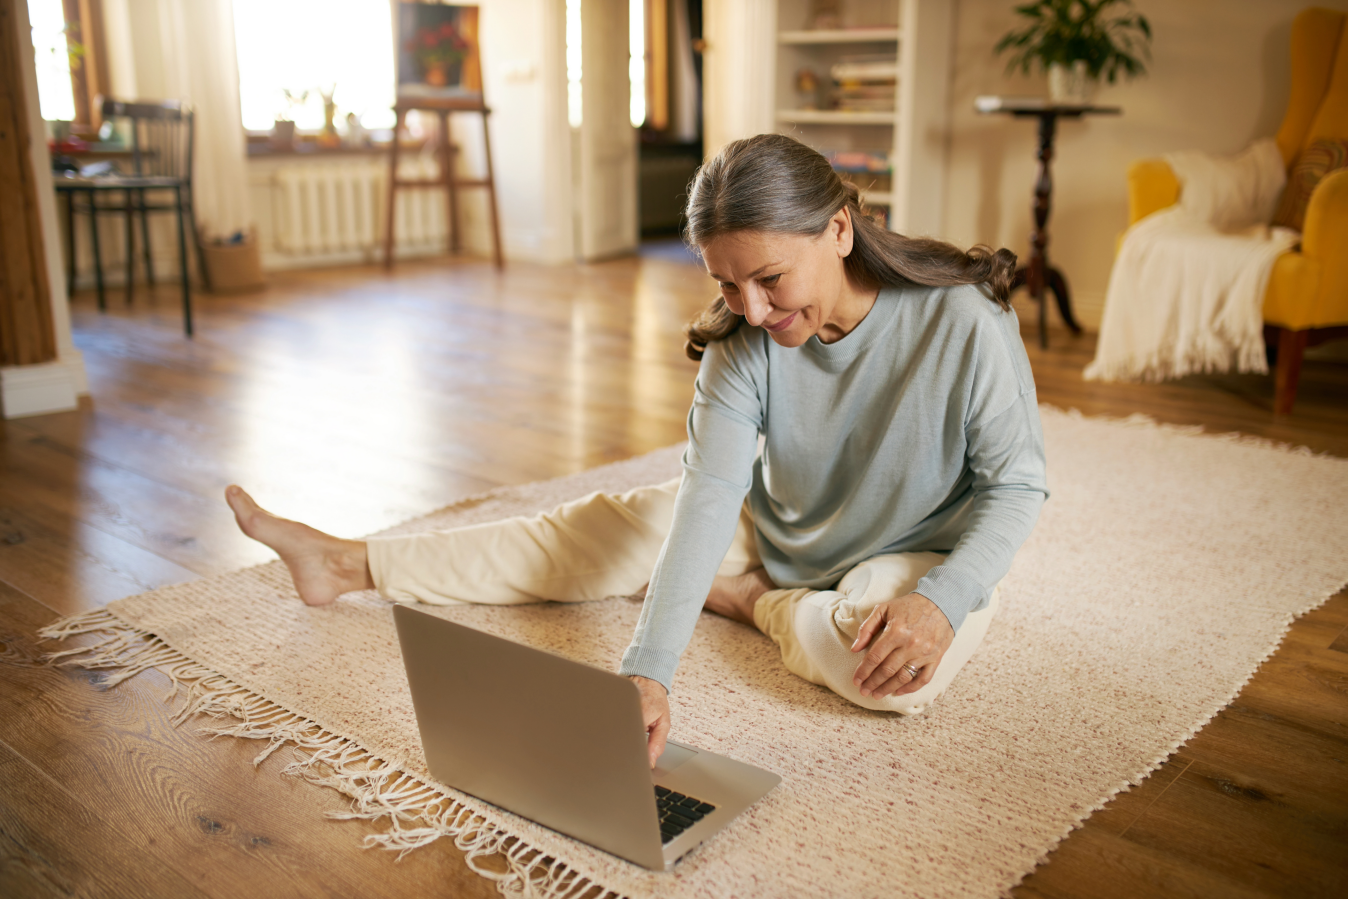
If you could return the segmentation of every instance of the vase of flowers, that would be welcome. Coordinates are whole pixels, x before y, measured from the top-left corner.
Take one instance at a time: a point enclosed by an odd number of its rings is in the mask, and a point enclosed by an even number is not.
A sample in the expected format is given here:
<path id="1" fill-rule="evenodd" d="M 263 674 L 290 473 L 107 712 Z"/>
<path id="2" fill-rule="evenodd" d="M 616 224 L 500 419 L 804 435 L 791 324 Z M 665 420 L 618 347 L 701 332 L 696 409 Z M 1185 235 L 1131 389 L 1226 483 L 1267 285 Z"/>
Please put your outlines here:
<path id="1" fill-rule="evenodd" d="M 1048 73 L 1050 101 L 1065 105 L 1086 105 L 1101 78 L 1113 84 L 1119 77 L 1130 78 L 1145 74 L 1151 36 L 1149 21 L 1134 9 L 1131 0 L 1036 0 L 1016 7 L 1016 13 L 1025 21 L 1023 26 L 1004 35 L 994 48 L 996 54 L 1011 53 L 1007 71 L 1019 70 L 1027 75 L 1035 66 Z"/>
<path id="2" fill-rule="evenodd" d="M 445 21 L 437 25 L 427 25 L 419 28 L 407 46 L 407 50 L 411 53 L 425 83 L 435 87 L 441 87 L 458 84 L 461 80 L 462 64 L 470 45 L 453 21 Z"/>

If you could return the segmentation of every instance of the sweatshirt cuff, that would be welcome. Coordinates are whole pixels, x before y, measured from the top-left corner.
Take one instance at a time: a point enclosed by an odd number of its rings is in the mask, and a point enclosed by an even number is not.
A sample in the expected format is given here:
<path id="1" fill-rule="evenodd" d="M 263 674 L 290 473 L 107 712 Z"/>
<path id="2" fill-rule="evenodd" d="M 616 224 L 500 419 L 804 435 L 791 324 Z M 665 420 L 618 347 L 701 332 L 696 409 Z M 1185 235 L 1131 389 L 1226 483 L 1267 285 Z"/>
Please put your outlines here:
<path id="1" fill-rule="evenodd" d="M 619 674 L 627 676 L 641 676 L 661 683 L 668 692 L 672 693 L 673 677 L 679 661 L 679 655 L 658 648 L 633 644 L 625 652 L 620 665 Z"/>
<path id="2" fill-rule="evenodd" d="M 947 618 L 953 631 L 957 632 L 968 614 L 986 603 L 987 593 L 981 585 L 958 570 L 942 565 L 930 570 L 927 575 L 920 579 L 914 591 L 932 601 Z"/>

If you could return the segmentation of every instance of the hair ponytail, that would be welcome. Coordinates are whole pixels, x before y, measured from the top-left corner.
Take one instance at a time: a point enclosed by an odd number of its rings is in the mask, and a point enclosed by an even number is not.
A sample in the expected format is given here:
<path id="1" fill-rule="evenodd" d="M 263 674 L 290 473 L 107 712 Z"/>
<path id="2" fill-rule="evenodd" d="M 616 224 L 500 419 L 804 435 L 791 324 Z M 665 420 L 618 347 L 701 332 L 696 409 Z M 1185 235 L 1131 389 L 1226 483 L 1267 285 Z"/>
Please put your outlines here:
<path id="1" fill-rule="evenodd" d="M 813 235 L 822 234 L 837 211 L 847 208 L 853 225 L 853 249 L 844 262 L 848 273 L 860 283 L 877 287 L 913 284 L 926 286 L 983 285 L 988 299 L 1007 310 L 1017 256 L 1007 250 L 978 245 L 966 252 L 944 241 L 927 238 L 911 238 L 885 229 L 863 212 L 856 186 L 842 180 L 823 156 L 787 135 L 764 134 L 730 143 L 699 169 L 689 189 L 684 234 L 687 243 L 699 248 L 720 235 L 744 230 Z M 685 351 L 693 360 L 700 360 L 709 342 L 729 337 L 743 321 L 719 297 L 685 327 Z"/>

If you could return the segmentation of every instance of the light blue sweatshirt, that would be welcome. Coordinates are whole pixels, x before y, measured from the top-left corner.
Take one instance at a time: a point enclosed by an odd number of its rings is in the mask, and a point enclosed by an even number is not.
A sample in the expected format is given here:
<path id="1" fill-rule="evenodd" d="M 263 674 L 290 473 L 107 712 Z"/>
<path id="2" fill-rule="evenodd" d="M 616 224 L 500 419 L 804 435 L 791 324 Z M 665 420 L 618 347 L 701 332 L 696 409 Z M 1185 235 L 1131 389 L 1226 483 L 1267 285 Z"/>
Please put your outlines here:
<path id="1" fill-rule="evenodd" d="M 843 339 L 826 345 L 813 336 L 800 348 L 781 348 L 764 329 L 743 325 L 730 337 L 709 344 L 702 360 L 688 421 L 688 441 L 671 529 L 655 567 L 633 642 L 623 656 L 620 672 L 658 680 L 668 689 L 736 526 L 747 493 L 765 570 L 777 587 L 831 588 L 853 566 L 877 554 L 931 550 L 949 553 L 947 560 L 920 580 L 916 591 L 937 605 L 957 630 L 969 612 L 982 608 L 1032 529 L 1046 496 L 1045 459 L 1033 378 L 1014 313 L 1004 311 L 975 287 L 929 288 L 883 288 L 869 314 Z"/>

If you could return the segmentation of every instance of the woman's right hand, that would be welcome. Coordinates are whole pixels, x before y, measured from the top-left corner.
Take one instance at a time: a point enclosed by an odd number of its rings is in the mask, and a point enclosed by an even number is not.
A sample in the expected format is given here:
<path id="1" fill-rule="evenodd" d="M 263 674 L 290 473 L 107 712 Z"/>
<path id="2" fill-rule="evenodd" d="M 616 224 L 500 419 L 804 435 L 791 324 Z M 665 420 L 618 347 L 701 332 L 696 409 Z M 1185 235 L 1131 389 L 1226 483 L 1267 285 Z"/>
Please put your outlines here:
<path id="1" fill-rule="evenodd" d="M 652 769 L 664 751 L 671 723 L 671 719 L 666 688 L 657 681 L 634 675 L 629 678 L 638 688 L 640 694 L 643 721 L 648 737 L 648 748 L 649 762 Z"/>

